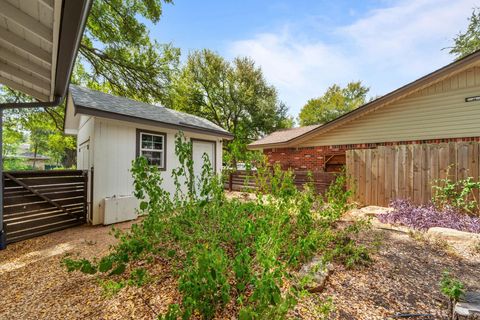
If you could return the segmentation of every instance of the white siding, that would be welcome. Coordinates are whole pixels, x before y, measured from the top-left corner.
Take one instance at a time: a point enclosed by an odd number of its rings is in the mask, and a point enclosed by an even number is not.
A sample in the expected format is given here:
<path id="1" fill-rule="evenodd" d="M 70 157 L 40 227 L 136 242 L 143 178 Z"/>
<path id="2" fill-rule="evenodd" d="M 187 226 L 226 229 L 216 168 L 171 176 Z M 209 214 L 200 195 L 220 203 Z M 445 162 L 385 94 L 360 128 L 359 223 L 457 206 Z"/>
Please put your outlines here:
<path id="1" fill-rule="evenodd" d="M 82 115 L 80 118 L 80 126 L 78 131 L 77 140 L 77 154 L 80 146 L 88 142 L 93 138 L 94 130 L 94 118 L 92 117 Z M 88 170 L 91 168 L 84 167 L 83 163 L 81 163 L 79 157 L 77 156 L 77 169 L 82 170 Z M 91 147 L 89 149 L 90 155 L 90 159 L 93 159 L 93 151 Z"/>
<path id="2" fill-rule="evenodd" d="M 474 67 L 424 89 L 414 94 L 371 112 L 322 134 L 310 138 L 298 146 L 317 146 L 402 141 L 421 140 L 447 138 L 470 137 L 480 136 L 480 102 L 465 102 L 466 97 L 480 95 L 480 68 Z"/>
<path id="3" fill-rule="evenodd" d="M 98 224 L 103 222 L 101 203 L 105 197 L 133 195 L 133 180 L 130 172 L 131 164 L 136 155 L 136 132 L 137 128 L 152 131 L 166 133 L 166 171 L 162 172 L 164 180 L 163 188 L 172 193 L 175 189 L 171 175 L 171 170 L 179 165 L 179 163 L 175 155 L 175 135 L 178 131 L 161 127 L 145 126 L 132 123 L 101 118 L 94 118 L 94 134 L 90 141 L 90 148 L 93 153 L 92 162 L 94 169 L 94 180 L 93 215 L 92 224 Z M 216 168 L 217 172 L 221 172 L 222 168 L 222 143 L 220 138 L 215 137 L 203 134 L 196 134 L 185 132 L 185 137 L 216 141 L 216 149 L 217 155 Z M 80 133 L 89 126 L 85 126 L 79 132 L 79 136 L 85 137 L 86 133 Z"/>

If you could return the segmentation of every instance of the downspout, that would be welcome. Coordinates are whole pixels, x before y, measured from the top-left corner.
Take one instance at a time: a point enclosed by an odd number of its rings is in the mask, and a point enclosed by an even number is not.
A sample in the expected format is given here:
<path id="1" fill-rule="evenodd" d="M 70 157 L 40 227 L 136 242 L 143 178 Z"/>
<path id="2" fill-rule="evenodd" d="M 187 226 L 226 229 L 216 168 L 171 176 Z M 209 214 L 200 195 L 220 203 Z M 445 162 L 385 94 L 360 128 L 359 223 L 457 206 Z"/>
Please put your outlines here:
<path id="1" fill-rule="evenodd" d="M 45 107 L 51 107 L 58 106 L 63 101 L 63 97 L 55 97 L 55 100 L 48 102 L 40 102 L 18 103 L 6 103 L 0 104 L 0 250 L 6 249 L 6 234 L 3 216 L 3 202 L 4 198 L 3 193 L 4 189 L 3 168 L 3 111 L 6 109 L 34 108 Z"/>

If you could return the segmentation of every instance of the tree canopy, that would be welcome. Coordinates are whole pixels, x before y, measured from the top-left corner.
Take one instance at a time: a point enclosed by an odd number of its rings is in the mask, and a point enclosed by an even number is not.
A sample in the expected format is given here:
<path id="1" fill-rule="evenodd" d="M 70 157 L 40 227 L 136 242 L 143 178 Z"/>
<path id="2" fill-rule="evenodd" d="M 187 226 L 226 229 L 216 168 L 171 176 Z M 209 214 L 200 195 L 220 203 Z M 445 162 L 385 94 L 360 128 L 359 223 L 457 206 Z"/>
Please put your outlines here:
<path id="1" fill-rule="evenodd" d="M 8 109 L 4 111 L 4 117 L 3 136 L 4 140 L 3 149 L 3 155 L 15 155 L 18 148 L 21 143 L 26 142 L 30 143 L 30 151 L 36 154 L 41 154 L 50 156 L 55 163 L 69 167 L 74 165 L 75 155 L 76 149 L 74 137 L 63 135 L 63 128 L 64 106 L 56 107 L 12 110 Z M 20 102 L 33 101 L 30 97 L 21 93 L 2 87 L 0 91 L 0 103 L 11 102 Z"/>
<path id="2" fill-rule="evenodd" d="M 455 56 L 456 59 L 459 59 L 480 49 L 480 11 L 478 8 L 474 8 L 471 15 L 468 19 L 469 23 L 465 32 L 460 32 L 453 40 L 455 44 L 451 47 L 449 53 Z"/>
<path id="3" fill-rule="evenodd" d="M 287 117 L 287 107 L 279 100 L 276 89 L 267 83 L 260 68 L 249 58 L 239 57 L 230 62 L 211 50 L 204 49 L 200 51 L 194 51 L 189 55 L 186 63 L 173 83 L 170 97 L 173 108 L 193 114 L 204 117 L 234 134 L 237 142 L 245 144 L 262 135 L 292 125 L 292 120 Z"/>
<path id="4" fill-rule="evenodd" d="M 150 39 L 146 21 L 154 23 L 158 22 L 162 13 L 162 4 L 173 2 L 169 0 L 147 0 L 143 1 L 127 0 L 104 0 L 93 2 L 83 38 L 79 49 L 79 53 L 72 77 L 72 82 L 95 89 L 147 102 L 158 102 L 168 95 L 169 84 L 179 62 L 180 50 L 168 45 L 161 45 Z M 26 135 L 32 151 L 49 155 L 58 163 L 68 166 L 73 165 L 76 150 L 74 137 L 63 136 L 64 105 L 58 107 L 26 109 L 5 112 L 5 130 L 3 136 L 8 145 L 4 145 L 5 153 L 13 154 Z M 5 87 L 0 87 L 2 102 L 27 102 L 34 100 L 30 97 Z"/>
<path id="5" fill-rule="evenodd" d="M 94 2 L 86 26 L 71 82 L 97 90 L 133 99 L 151 103 L 161 103 L 168 107 L 204 117 L 235 134 L 235 147 L 231 144 L 233 150 L 244 150 L 247 143 L 263 135 L 278 129 L 292 126 L 294 120 L 287 116 L 287 108 L 278 98 L 276 89 L 267 83 L 260 68 L 249 58 L 239 57 L 230 62 L 208 49 L 192 52 L 182 66 L 180 62 L 180 50 L 169 44 L 160 44 L 150 38 L 148 23 L 158 23 L 164 5 L 172 3 L 172 0 L 103 0 Z M 28 133 L 33 147 L 42 148 L 46 131 L 36 130 L 35 125 L 43 123 L 50 134 L 62 134 L 64 107 L 22 110 L 22 118 L 11 118 L 21 129 Z M 56 154 L 55 159 L 72 158 L 67 155 L 75 151 L 75 145 L 69 137 L 61 139 L 57 136 L 47 145 L 60 153 L 63 143 L 64 155 Z M 4 89 L 4 100 L 24 102 L 31 98 L 9 89 Z"/>
<path id="6" fill-rule="evenodd" d="M 323 95 L 317 98 L 310 99 L 302 108 L 299 115 L 299 122 L 302 126 L 318 124 L 323 124 L 333 120 L 338 117 L 358 107 L 366 102 L 368 91 L 369 93 L 369 88 L 361 84 L 361 81 L 349 82 L 346 87 L 343 88 L 336 84 L 329 87 Z"/>
<path id="7" fill-rule="evenodd" d="M 101 1 L 94 1 L 87 21 L 86 28 L 79 50 L 79 54 L 73 79 L 73 83 L 79 83 L 91 88 L 146 102 L 165 102 L 170 81 L 179 63 L 180 50 L 168 44 L 159 44 L 150 38 L 148 28 L 144 21 L 155 23 L 159 22 L 162 12 L 162 3 L 172 3 L 172 0 L 147 0 L 143 1 L 129 0 L 103 0 Z"/>

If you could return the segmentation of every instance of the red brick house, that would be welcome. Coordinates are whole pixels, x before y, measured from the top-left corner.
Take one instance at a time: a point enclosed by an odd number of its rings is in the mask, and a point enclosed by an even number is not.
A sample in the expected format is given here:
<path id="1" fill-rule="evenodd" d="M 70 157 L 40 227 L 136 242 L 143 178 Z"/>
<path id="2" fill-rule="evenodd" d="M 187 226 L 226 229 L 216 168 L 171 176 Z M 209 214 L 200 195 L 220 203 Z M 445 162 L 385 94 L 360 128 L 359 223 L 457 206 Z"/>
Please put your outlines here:
<path id="1" fill-rule="evenodd" d="M 362 106 L 326 124 L 277 131 L 250 144 L 248 149 L 264 151 L 271 163 L 278 163 L 285 169 L 320 171 L 336 171 L 346 163 L 346 150 L 355 149 L 377 148 L 379 146 L 440 143 L 454 141 L 480 141 L 480 50 L 472 54 L 454 62 Z"/>

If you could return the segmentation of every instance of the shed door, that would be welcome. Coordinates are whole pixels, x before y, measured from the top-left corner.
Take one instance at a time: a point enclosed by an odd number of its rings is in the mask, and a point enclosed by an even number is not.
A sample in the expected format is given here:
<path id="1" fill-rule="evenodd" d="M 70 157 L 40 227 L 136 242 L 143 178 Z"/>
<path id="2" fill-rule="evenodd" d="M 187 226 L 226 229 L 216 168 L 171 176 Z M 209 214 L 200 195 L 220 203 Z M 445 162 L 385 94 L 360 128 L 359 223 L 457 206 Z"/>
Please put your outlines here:
<path id="1" fill-rule="evenodd" d="M 89 140 L 85 142 L 79 146 L 78 153 L 78 162 L 77 169 L 82 170 L 89 170 L 90 164 L 90 163 Z"/>
<path id="2" fill-rule="evenodd" d="M 192 139 L 193 154 L 194 168 L 194 173 L 196 177 L 201 177 L 202 167 L 204 163 L 203 158 L 203 154 L 207 154 L 209 160 L 214 172 L 215 172 L 216 163 L 215 152 L 215 147 L 216 143 L 214 141 L 194 140 Z"/>

